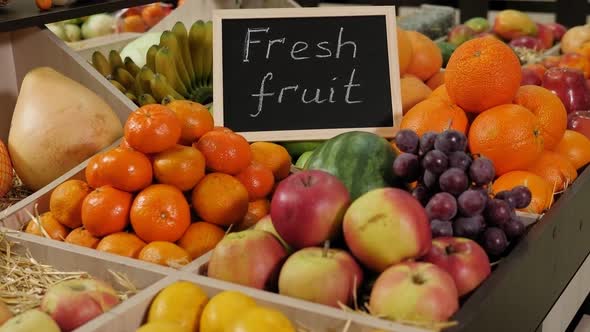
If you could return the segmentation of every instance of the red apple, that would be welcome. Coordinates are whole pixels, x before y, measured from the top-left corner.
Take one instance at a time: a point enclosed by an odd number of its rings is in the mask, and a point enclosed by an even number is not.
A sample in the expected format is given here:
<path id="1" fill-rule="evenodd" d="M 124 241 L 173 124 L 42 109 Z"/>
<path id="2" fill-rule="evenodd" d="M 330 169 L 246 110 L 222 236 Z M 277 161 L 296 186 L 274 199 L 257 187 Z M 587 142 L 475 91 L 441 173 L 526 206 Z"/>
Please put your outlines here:
<path id="1" fill-rule="evenodd" d="M 447 39 L 448 39 L 448 42 L 456 46 L 460 46 L 463 43 L 473 38 L 477 33 L 471 28 L 465 25 L 457 25 L 449 31 Z"/>
<path id="2" fill-rule="evenodd" d="M 558 66 L 561 67 L 572 68 L 580 70 L 583 74 L 585 78 L 590 77 L 590 61 L 584 56 L 580 54 L 574 53 L 567 53 L 563 55 L 562 54 L 560 62 Z"/>
<path id="3" fill-rule="evenodd" d="M 335 307 L 340 307 L 339 304 L 352 305 L 353 296 L 363 280 L 363 272 L 352 256 L 344 250 L 315 247 L 309 247 L 297 251 L 288 258 L 282 267 L 279 278 L 279 293 L 288 296 Z"/>
<path id="4" fill-rule="evenodd" d="M 559 66 L 559 64 L 561 60 L 561 56 L 547 56 L 542 60 L 542 64 L 544 67 L 548 69 Z"/>
<path id="5" fill-rule="evenodd" d="M 553 32 L 547 25 L 539 23 L 537 23 L 537 31 L 538 29 L 537 37 L 541 42 L 543 46 L 543 49 L 548 49 L 552 47 L 554 43 L 555 38 Z"/>
<path id="6" fill-rule="evenodd" d="M 537 38 L 529 36 L 522 36 L 511 40 L 509 44 L 511 47 L 516 48 L 518 47 L 530 49 L 536 51 L 540 51 L 544 49 L 544 46 L 541 40 Z"/>
<path id="7" fill-rule="evenodd" d="M 474 38 L 490 37 L 498 39 L 500 39 L 501 38 L 492 32 L 490 31 L 486 31 L 481 33 L 480 33 L 475 36 Z"/>
<path id="8" fill-rule="evenodd" d="M 570 113 L 577 110 L 590 110 L 590 91 L 587 86 L 582 72 L 576 69 L 570 68 L 565 68 L 555 67 L 547 70 L 544 75 L 542 86 L 559 96 L 569 114 Z"/>
<path id="9" fill-rule="evenodd" d="M 296 249 L 319 245 L 326 241 L 334 238 L 340 234 L 343 216 L 350 203 L 350 195 L 345 185 L 335 176 L 327 172 L 319 170 L 306 170 L 291 175 L 279 183 L 272 197 L 270 212 L 273 225 L 278 233 L 285 242 Z"/>
<path id="10" fill-rule="evenodd" d="M 458 293 L 453 279 L 449 273 L 434 264 L 425 262 L 407 262 L 395 265 L 387 269 L 377 278 L 370 295 L 370 309 L 373 314 L 393 320 L 403 320 L 419 322 L 441 322 L 446 321 L 459 309 Z"/>
<path id="11" fill-rule="evenodd" d="M 42 300 L 41 309 L 52 317 L 59 326 L 63 332 L 72 331 L 94 318 L 109 310 L 120 302 L 115 290 L 109 285 L 101 281 L 93 279 L 77 279 L 75 280 L 68 280 L 52 285 L 47 291 Z"/>
<path id="12" fill-rule="evenodd" d="M 268 232 L 274 235 L 281 243 L 285 248 L 287 252 L 288 253 L 292 253 L 292 249 L 280 236 L 277 232 L 272 223 L 271 217 L 270 214 L 269 214 L 260 219 L 254 226 L 254 229 Z"/>
<path id="13" fill-rule="evenodd" d="M 429 251 L 432 239 L 428 217 L 420 202 L 409 193 L 403 190 L 395 188 L 382 188 L 369 191 L 354 201 L 344 215 L 343 230 L 346 243 L 354 256 L 363 264 L 374 271 L 381 272 L 390 266 L 407 259 L 413 259 L 423 256 Z"/>
<path id="14" fill-rule="evenodd" d="M 268 232 L 260 230 L 250 229 L 239 232 L 229 233 L 219 242 L 213 250 L 208 266 L 208 276 L 212 278 L 218 279 L 259 289 L 273 290 L 276 288 L 276 284 L 281 266 L 287 256 L 287 252 L 275 236 Z"/>
<path id="15" fill-rule="evenodd" d="M 556 41 L 560 41 L 564 34 L 566 33 L 567 29 L 562 25 L 558 23 L 549 23 L 544 25 L 551 30 L 554 36 L 554 38 Z"/>
<path id="16" fill-rule="evenodd" d="M 50 332 L 61 332 L 60 328 L 52 318 L 46 313 L 38 309 L 30 309 L 8 320 L 3 324 L 0 325 L 0 332 Z"/>
<path id="17" fill-rule="evenodd" d="M 540 86 L 542 83 L 542 76 L 539 76 L 538 73 L 533 70 L 529 68 L 522 67 L 521 70 L 522 72 L 521 85 L 535 85 Z"/>
<path id="18" fill-rule="evenodd" d="M 568 117 L 568 129 L 574 130 L 584 135 L 590 139 L 590 111 L 577 111 L 569 114 Z"/>
<path id="19" fill-rule="evenodd" d="M 424 259 L 426 261 L 434 264 L 448 272 L 454 279 L 459 295 L 462 296 L 470 292 L 476 288 L 488 277 L 491 272 L 491 268 L 489 259 L 483 248 L 474 241 L 466 238 L 441 237 L 433 240 L 431 249 Z"/>

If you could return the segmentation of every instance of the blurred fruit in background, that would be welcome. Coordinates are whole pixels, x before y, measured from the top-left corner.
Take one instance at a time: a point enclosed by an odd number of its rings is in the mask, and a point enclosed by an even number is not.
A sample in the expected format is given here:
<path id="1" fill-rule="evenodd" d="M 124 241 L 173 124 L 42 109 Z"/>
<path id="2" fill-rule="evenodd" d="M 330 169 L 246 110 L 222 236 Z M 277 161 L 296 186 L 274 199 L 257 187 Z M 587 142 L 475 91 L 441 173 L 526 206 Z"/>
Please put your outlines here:
<path id="1" fill-rule="evenodd" d="M 118 32 L 145 32 L 158 23 L 172 11 L 172 5 L 159 2 L 154 3 L 143 6 L 132 7 L 124 10 L 116 14 L 117 19 L 116 30 Z"/>

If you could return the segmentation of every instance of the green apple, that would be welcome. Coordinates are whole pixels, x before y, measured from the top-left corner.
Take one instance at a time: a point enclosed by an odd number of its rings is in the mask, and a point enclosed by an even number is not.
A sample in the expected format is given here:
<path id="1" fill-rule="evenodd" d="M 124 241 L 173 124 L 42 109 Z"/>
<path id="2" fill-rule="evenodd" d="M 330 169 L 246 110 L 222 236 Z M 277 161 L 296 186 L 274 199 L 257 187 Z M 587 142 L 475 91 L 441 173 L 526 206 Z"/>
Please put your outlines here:
<path id="1" fill-rule="evenodd" d="M 296 141 L 292 142 L 284 142 L 280 144 L 285 148 L 291 156 L 294 159 L 300 156 L 307 151 L 311 151 L 315 149 L 324 142 L 322 141 Z"/>
<path id="2" fill-rule="evenodd" d="M 489 30 L 490 26 L 489 22 L 486 18 L 480 17 L 475 17 L 466 21 L 464 24 L 473 30 L 477 33 L 481 33 Z"/>
<path id="3" fill-rule="evenodd" d="M 254 226 L 255 231 L 256 230 L 260 230 L 268 232 L 274 235 L 280 242 L 283 245 L 287 252 L 289 254 L 293 252 L 293 250 L 280 236 L 277 232 L 272 223 L 272 220 L 270 214 L 269 214 L 259 220 Z"/>
<path id="4" fill-rule="evenodd" d="M 12 318 L 5 322 L 0 328 L 0 332 L 28 332 L 32 331 L 55 332 L 61 332 L 60 328 L 52 318 L 47 314 L 37 309 L 33 309 L 27 311 Z"/>
<path id="5" fill-rule="evenodd" d="M 313 152 L 314 151 L 307 151 L 305 152 L 299 156 L 295 165 L 297 168 L 304 169 L 305 164 L 308 160 Z"/>

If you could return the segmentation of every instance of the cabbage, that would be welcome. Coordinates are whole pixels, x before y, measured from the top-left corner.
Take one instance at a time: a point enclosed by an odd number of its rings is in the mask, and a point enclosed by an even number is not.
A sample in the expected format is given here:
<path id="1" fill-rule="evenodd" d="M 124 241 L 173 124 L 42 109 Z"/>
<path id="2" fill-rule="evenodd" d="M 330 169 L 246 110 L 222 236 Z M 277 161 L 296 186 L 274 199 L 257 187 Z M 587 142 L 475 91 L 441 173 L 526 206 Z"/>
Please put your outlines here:
<path id="1" fill-rule="evenodd" d="M 81 40 L 81 30 L 79 26 L 74 24 L 65 24 L 64 27 L 66 37 L 68 42 L 75 42 Z"/>
<path id="2" fill-rule="evenodd" d="M 111 34 L 114 32 L 115 23 L 115 19 L 113 16 L 106 14 L 96 14 L 90 16 L 87 20 L 82 26 L 81 32 L 84 39 L 87 39 L 101 36 Z"/>
<path id="3" fill-rule="evenodd" d="M 148 49 L 153 45 L 159 44 L 160 40 L 161 32 L 148 32 L 150 33 L 145 33 L 125 46 L 120 53 L 122 59 L 125 59 L 126 57 L 130 57 L 136 65 L 140 67 L 140 68 L 144 66 L 146 62 L 146 57 Z"/>

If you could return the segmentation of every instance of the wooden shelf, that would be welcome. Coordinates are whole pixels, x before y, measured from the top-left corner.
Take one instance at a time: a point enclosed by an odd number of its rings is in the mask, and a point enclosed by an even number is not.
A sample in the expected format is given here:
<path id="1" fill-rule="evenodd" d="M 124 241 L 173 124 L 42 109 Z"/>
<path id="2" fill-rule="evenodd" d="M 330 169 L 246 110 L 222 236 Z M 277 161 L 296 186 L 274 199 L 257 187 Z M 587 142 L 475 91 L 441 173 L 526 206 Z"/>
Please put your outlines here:
<path id="1" fill-rule="evenodd" d="M 68 19 L 81 17 L 104 12 L 111 12 L 125 8 L 157 2 L 153 0 L 81 0 L 69 6 L 56 6 L 47 11 L 40 11 L 37 7 L 34 0 L 13 0 L 6 6 L 0 8 L 0 32 L 12 31 L 29 27 L 40 26 L 49 23 Z"/>

